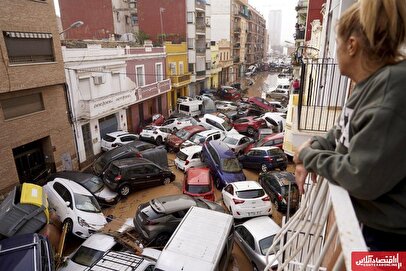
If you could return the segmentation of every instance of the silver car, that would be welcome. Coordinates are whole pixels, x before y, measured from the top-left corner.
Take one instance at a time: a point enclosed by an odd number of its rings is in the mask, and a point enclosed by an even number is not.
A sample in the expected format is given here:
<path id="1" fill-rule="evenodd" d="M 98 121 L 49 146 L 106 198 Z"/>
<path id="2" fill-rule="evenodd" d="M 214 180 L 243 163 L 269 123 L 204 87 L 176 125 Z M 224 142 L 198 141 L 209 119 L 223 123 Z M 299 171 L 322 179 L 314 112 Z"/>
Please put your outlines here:
<path id="1" fill-rule="evenodd" d="M 259 217 L 253 218 L 235 227 L 235 233 L 234 238 L 236 242 L 240 247 L 250 261 L 253 266 L 253 271 L 264 270 L 266 266 L 266 256 L 267 251 L 271 246 L 274 240 L 275 235 L 282 229 L 269 217 L 267 216 L 263 216 Z M 272 267 L 277 266 L 277 262 L 276 261 Z"/>

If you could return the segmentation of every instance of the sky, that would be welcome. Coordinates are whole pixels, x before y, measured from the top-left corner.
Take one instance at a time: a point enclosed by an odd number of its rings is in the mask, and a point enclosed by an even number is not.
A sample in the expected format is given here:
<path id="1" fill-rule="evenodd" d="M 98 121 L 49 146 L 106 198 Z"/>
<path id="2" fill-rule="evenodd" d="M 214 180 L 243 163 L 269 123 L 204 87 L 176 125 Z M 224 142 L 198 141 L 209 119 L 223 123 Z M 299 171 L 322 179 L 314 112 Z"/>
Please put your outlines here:
<path id="1" fill-rule="evenodd" d="M 281 36 L 282 45 L 285 40 L 292 42 L 294 41 L 293 37 L 294 29 L 296 21 L 296 14 L 295 7 L 297 4 L 298 0 L 249 0 L 249 4 L 254 7 L 263 15 L 266 20 L 268 20 L 268 14 L 270 10 L 282 10 L 282 38 Z M 57 15 L 60 16 L 58 0 L 54 0 L 54 3 Z"/>
<path id="2" fill-rule="evenodd" d="M 249 4 L 258 10 L 264 17 L 268 21 L 269 10 L 282 10 L 282 26 L 281 34 L 282 32 L 281 41 L 283 46 L 285 40 L 292 42 L 294 42 L 293 35 L 295 31 L 296 18 L 296 14 L 295 7 L 299 0 L 249 0 Z"/>

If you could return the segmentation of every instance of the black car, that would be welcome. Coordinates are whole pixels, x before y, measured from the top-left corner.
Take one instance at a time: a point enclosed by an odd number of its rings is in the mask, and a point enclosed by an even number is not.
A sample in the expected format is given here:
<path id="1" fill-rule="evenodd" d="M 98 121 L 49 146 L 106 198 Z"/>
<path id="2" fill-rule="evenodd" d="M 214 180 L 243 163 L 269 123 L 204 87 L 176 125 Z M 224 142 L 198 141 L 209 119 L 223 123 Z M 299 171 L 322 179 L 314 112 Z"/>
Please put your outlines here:
<path id="1" fill-rule="evenodd" d="M 104 171 L 105 171 L 111 162 L 120 159 L 135 157 L 142 157 L 150 160 L 158 164 L 163 167 L 168 167 L 167 157 L 167 153 L 164 147 L 156 146 L 156 145 L 138 140 L 135 141 L 130 143 L 116 148 L 112 150 L 106 152 L 99 157 L 92 165 L 93 173 L 98 176 L 102 176 Z"/>
<path id="2" fill-rule="evenodd" d="M 289 203 L 289 208 L 294 211 L 299 208 L 299 204 L 300 196 L 298 188 L 295 182 L 295 177 L 292 173 L 288 172 L 266 172 L 260 174 L 258 180 L 261 185 L 265 191 L 274 203 L 278 211 L 282 211 L 286 212 Z"/>
<path id="3" fill-rule="evenodd" d="M 75 182 L 81 185 L 91 192 L 97 200 L 101 206 L 110 206 L 118 202 L 119 197 L 117 193 L 111 190 L 106 186 L 101 178 L 92 174 L 74 171 L 63 171 L 59 172 L 50 174 L 47 178 L 47 182 L 54 180 L 56 178 L 61 178 L 70 180 Z"/>
<path id="4" fill-rule="evenodd" d="M 143 189 L 144 188 L 157 186 L 163 184 L 168 184 L 175 180 L 175 175 L 169 170 L 161 167 L 147 159 L 141 158 L 128 158 L 114 161 L 111 163 L 105 172 L 103 179 L 104 183 L 111 189 L 118 192 L 121 196 L 126 196 L 133 190 Z"/>

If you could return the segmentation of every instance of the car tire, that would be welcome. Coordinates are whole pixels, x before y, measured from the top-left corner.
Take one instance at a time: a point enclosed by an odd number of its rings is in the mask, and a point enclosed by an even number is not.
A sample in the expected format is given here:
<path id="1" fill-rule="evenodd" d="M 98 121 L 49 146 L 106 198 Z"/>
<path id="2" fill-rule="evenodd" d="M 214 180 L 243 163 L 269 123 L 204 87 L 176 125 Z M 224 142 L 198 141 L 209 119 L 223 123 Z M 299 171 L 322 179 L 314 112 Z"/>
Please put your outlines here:
<path id="1" fill-rule="evenodd" d="M 266 164 L 262 164 L 261 167 L 261 171 L 263 172 L 267 172 L 268 169 Z"/>
<path id="2" fill-rule="evenodd" d="M 125 185 L 121 185 L 118 190 L 119 194 L 123 197 L 125 197 L 129 195 L 130 191 L 130 186 L 127 184 L 123 184 Z"/>
<path id="3" fill-rule="evenodd" d="M 162 145 L 163 141 L 161 136 L 158 136 L 156 139 L 156 144 L 158 145 Z"/>
<path id="4" fill-rule="evenodd" d="M 171 183 L 171 178 L 169 177 L 165 177 L 163 181 L 163 185 L 167 185 L 167 184 Z"/>
<path id="5" fill-rule="evenodd" d="M 255 133 L 255 129 L 252 127 L 248 127 L 247 130 L 248 135 L 253 136 Z"/>
<path id="6" fill-rule="evenodd" d="M 73 221 L 69 218 L 67 218 L 63 223 L 64 227 L 66 224 L 67 230 L 67 234 L 68 234 L 72 233 L 73 225 Z"/>
<path id="7" fill-rule="evenodd" d="M 154 242 L 155 246 L 160 247 L 164 247 L 170 238 L 171 235 L 168 233 L 162 233 L 160 234 L 156 237 Z"/>

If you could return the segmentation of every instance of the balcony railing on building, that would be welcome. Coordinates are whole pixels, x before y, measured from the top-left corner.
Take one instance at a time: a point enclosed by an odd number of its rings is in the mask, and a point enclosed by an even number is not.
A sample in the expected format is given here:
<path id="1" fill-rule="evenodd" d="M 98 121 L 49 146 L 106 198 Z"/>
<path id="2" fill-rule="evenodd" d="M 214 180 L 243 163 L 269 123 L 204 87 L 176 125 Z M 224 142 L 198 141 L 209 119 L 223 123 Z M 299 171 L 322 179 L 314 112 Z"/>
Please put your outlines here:
<path id="1" fill-rule="evenodd" d="M 200 47 L 200 46 L 196 48 L 196 53 L 200 55 L 201 54 L 205 54 L 206 50 L 206 47 Z"/>
<path id="2" fill-rule="evenodd" d="M 171 75 L 170 78 L 173 86 L 178 87 L 185 85 L 187 85 L 190 81 L 191 77 L 191 73 L 186 73 L 188 74 L 178 75 Z"/>
<path id="3" fill-rule="evenodd" d="M 302 270 L 326 271 L 335 270 L 351 270 L 351 253 L 354 251 L 368 251 L 348 193 L 341 187 L 334 185 L 320 178 L 316 184 L 310 184 L 308 179 L 306 193 L 302 198 L 301 205 L 297 212 L 287 221 L 283 221 L 283 225 L 281 230 L 274 238 L 273 244 L 269 249 L 267 253 L 267 271 L 271 266 L 278 265 L 277 270 L 291 271 Z"/>
<path id="4" fill-rule="evenodd" d="M 333 126 L 340 114 L 346 98 L 348 86 L 348 78 L 341 75 L 337 64 L 330 59 L 308 59 L 300 60 L 301 66 L 301 86 L 298 96 L 297 112 L 298 114 L 298 130 L 304 130 L 325 132 Z"/>
<path id="5" fill-rule="evenodd" d="M 196 31 L 203 32 L 205 32 L 206 28 L 206 23 L 204 18 L 198 18 L 200 17 L 196 18 Z"/>
<path id="6" fill-rule="evenodd" d="M 196 77 L 201 77 L 206 75 L 206 71 L 204 70 L 202 71 L 196 71 Z"/>

